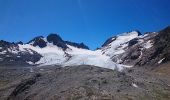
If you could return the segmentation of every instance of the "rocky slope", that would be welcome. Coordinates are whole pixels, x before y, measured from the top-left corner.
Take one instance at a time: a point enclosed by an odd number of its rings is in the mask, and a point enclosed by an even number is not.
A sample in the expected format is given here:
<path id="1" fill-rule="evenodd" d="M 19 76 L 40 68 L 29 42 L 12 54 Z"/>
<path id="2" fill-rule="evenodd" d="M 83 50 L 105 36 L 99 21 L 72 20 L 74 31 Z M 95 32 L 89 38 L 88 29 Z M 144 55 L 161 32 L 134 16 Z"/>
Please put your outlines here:
<path id="1" fill-rule="evenodd" d="M 137 69 L 133 68 L 127 71 L 121 72 L 114 70 L 106 69 L 94 66 L 80 65 L 82 66 L 69 66 L 65 67 L 55 66 L 49 66 L 38 68 L 34 68 L 34 72 L 30 73 L 25 68 L 25 72 L 23 69 L 13 68 L 6 70 L 1 68 L 1 72 L 0 75 L 4 75 L 4 77 L 10 76 L 11 74 L 6 72 L 16 73 L 13 78 L 9 77 L 8 80 L 1 79 L 1 84 L 9 84 L 4 86 L 1 85 L 0 92 L 0 99 L 5 100 L 63 100 L 119 100 L 170 100 L 170 94 L 169 77 L 162 76 L 156 73 L 139 68 Z"/>
<path id="2" fill-rule="evenodd" d="M 22 52 L 19 47 L 20 44 L 16 43 L 12 43 L 1 40 L 0 43 L 0 64 L 1 66 L 10 65 L 10 66 L 13 65 L 30 65 L 26 62 L 32 62 L 34 63 L 38 61 L 42 56 L 36 52 L 30 49 L 26 49 L 24 50 L 26 51 Z"/>

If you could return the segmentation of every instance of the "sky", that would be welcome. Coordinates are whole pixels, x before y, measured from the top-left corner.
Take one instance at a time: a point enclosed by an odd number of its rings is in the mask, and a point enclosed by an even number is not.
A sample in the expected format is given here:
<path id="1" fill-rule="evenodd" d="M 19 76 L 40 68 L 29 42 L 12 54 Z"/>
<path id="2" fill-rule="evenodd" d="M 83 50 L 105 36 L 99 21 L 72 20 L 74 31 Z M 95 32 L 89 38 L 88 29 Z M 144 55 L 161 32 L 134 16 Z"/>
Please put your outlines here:
<path id="1" fill-rule="evenodd" d="M 110 37 L 124 32 L 128 32 L 134 30 L 138 30 L 142 32 L 142 33 L 154 31 L 158 31 L 170 25 L 170 0 L 0 0 L 0 40 L 4 40 L 12 42 L 22 41 L 27 42 L 33 38 L 37 36 L 46 36 L 50 33 L 56 33 L 60 35 L 63 39 L 75 42 L 82 42 L 89 46 L 92 49 L 99 47 Z"/>

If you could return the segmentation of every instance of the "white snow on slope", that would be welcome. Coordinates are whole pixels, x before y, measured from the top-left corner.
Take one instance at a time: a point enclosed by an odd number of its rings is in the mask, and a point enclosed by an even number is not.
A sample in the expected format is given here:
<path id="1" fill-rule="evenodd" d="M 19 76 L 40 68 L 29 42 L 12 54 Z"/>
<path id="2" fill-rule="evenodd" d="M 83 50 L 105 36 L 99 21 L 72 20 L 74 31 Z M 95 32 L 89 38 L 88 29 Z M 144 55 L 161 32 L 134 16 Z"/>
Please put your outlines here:
<path id="1" fill-rule="evenodd" d="M 134 83 L 132 83 L 132 86 L 136 88 L 138 88 L 138 86 Z"/>
<path id="2" fill-rule="evenodd" d="M 92 65 L 100 67 L 112 69 L 114 70 L 115 68 L 119 70 L 120 71 L 125 67 L 129 67 L 131 66 L 127 66 L 119 64 L 114 63 L 110 58 L 111 57 L 105 56 L 107 55 L 102 55 L 102 54 L 101 50 L 92 51 L 90 50 L 82 49 L 78 48 L 68 45 L 69 49 L 68 48 L 65 52 L 60 48 L 52 44 L 48 43 L 47 47 L 42 48 L 36 47 L 33 46 L 29 44 L 19 45 L 20 50 L 31 49 L 37 52 L 43 56 L 39 61 L 34 64 L 39 64 L 40 66 L 49 65 L 62 65 L 63 67 L 66 66 L 83 65 Z M 71 57 L 69 60 L 65 53 L 69 54 Z"/>
<path id="3" fill-rule="evenodd" d="M 0 52 L 0 54 L 6 54 L 7 51 L 3 50 L 5 51 Z"/>
<path id="4" fill-rule="evenodd" d="M 92 51 L 90 50 L 81 49 L 73 47 L 68 45 L 69 49 L 70 47 L 71 49 L 72 50 L 67 52 L 73 57 L 70 60 L 63 64 L 63 66 L 76 65 L 92 65 L 105 68 L 112 69 L 114 70 L 115 68 L 119 70 L 120 71 L 125 67 L 129 67 L 131 66 L 127 66 L 119 64 L 114 63 L 110 58 L 111 57 L 105 56 L 107 55 L 102 55 L 102 54 L 101 50 Z"/>
<path id="5" fill-rule="evenodd" d="M 116 40 L 112 42 L 107 46 L 103 48 L 102 49 L 103 53 L 104 53 L 109 56 L 113 56 L 119 54 L 121 54 L 125 52 L 124 49 L 124 48 L 128 46 L 127 42 L 137 37 L 138 37 L 138 32 L 134 31 L 133 31 L 129 33 L 124 33 L 120 35 L 117 36 Z"/>
<path id="6" fill-rule="evenodd" d="M 128 33 L 121 34 L 123 35 L 118 35 L 115 41 L 111 42 L 108 46 L 101 48 L 103 49 L 92 51 L 93 50 L 89 50 L 78 48 L 68 45 L 68 49 L 65 51 L 55 45 L 52 44 L 47 42 L 47 46 L 43 48 L 37 47 L 32 46 L 30 42 L 30 44 L 19 45 L 19 50 L 22 51 L 29 51 L 31 54 L 31 50 L 33 50 L 42 55 L 43 56 L 38 62 L 34 63 L 40 65 L 38 66 L 51 65 L 62 65 L 63 67 L 65 66 L 84 65 L 92 65 L 105 68 L 114 69 L 112 70 L 117 69 L 120 71 L 124 68 L 127 67 L 132 67 L 130 66 L 123 65 L 112 61 L 110 55 L 112 56 L 120 54 L 125 52 L 124 49 L 124 48 L 128 46 L 128 44 L 127 42 L 134 38 L 138 37 L 138 32 L 135 31 Z M 44 39 L 45 41 L 47 40 L 45 39 Z"/>
<path id="7" fill-rule="evenodd" d="M 33 65 L 34 65 L 34 63 L 30 61 L 27 61 L 28 64 Z"/>
<path id="8" fill-rule="evenodd" d="M 161 62 L 166 58 L 164 58 L 160 60 L 159 59 L 158 64 L 159 64 L 163 63 Z"/>
<path id="9" fill-rule="evenodd" d="M 150 40 L 148 41 L 145 43 L 144 43 L 143 47 L 147 49 L 151 48 L 153 46 Z"/>
<path id="10" fill-rule="evenodd" d="M 22 51 L 25 51 L 25 49 L 30 49 L 35 51 L 43 56 L 38 62 L 35 63 L 37 64 L 46 65 L 50 65 L 55 64 L 60 65 L 68 59 L 65 57 L 65 55 L 64 51 L 60 48 L 59 48 L 56 46 L 50 43 L 48 43 L 46 47 L 42 48 L 38 47 L 35 47 L 29 44 L 19 45 L 19 49 Z"/>

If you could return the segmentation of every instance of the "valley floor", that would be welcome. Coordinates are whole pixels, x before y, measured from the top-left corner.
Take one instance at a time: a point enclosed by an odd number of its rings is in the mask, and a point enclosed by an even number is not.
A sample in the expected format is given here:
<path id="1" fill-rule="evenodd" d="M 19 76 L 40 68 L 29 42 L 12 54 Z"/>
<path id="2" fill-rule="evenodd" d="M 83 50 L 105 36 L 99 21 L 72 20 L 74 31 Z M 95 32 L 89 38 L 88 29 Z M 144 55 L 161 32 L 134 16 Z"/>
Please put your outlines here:
<path id="1" fill-rule="evenodd" d="M 108 69 L 92 66 L 82 65 L 78 66 L 64 67 L 56 66 L 34 67 L 0 67 L 0 100 L 170 100 L 170 78 L 169 74 L 168 74 L 164 74 L 164 70 L 167 69 L 166 72 L 168 73 L 169 69 L 169 63 L 165 65 L 161 65 L 165 67 L 159 67 L 155 70 L 149 71 L 144 70 L 142 67 L 136 68 L 132 68 L 124 70 L 123 72 L 115 71 Z"/>

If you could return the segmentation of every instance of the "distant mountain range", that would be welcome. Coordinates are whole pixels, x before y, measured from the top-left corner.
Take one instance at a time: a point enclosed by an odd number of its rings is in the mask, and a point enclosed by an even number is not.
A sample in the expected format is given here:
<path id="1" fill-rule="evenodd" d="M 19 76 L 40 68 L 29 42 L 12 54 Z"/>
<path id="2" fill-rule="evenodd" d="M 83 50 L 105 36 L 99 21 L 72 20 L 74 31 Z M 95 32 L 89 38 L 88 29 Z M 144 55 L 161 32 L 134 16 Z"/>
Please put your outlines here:
<path id="1" fill-rule="evenodd" d="M 158 32 L 148 32 L 143 35 L 138 31 L 134 31 L 123 33 L 119 35 L 111 37 L 98 49 L 94 51 L 90 50 L 88 46 L 83 43 L 76 43 L 68 41 L 63 40 L 58 34 L 50 34 L 46 37 L 40 36 L 34 38 L 27 43 L 17 42 L 18 43 L 13 43 L 2 40 L 0 42 L 0 66 L 22 65 L 27 66 L 31 65 L 34 66 L 57 65 L 67 66 L 74 65 L 92 65 L 106 68 L 113 69 L 117 68 L 120 70 L 127 67 L 138 66 L 158 65 L 162 63 L 170 61 L 170 26 Z"/>

